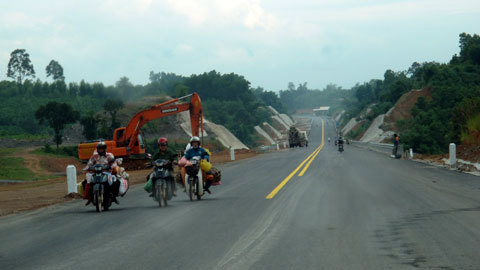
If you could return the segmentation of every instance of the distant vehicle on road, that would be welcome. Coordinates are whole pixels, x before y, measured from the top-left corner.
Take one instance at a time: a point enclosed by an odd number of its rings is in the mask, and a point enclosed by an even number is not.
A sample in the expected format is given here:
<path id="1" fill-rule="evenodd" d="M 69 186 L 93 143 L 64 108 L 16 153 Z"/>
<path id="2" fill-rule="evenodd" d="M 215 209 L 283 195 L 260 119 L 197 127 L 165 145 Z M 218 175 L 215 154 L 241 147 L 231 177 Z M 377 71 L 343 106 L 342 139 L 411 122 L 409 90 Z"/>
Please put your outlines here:
<path id="1" fill-rule="evenodd" d="M 308 146 L 308 140 L 306 131 L 301 131 L 297 128 L 293 126 L 289 129 L 288 135 L 289 147 L 292 148 L 297 146 L 300 147 L 304 147 Z"/>

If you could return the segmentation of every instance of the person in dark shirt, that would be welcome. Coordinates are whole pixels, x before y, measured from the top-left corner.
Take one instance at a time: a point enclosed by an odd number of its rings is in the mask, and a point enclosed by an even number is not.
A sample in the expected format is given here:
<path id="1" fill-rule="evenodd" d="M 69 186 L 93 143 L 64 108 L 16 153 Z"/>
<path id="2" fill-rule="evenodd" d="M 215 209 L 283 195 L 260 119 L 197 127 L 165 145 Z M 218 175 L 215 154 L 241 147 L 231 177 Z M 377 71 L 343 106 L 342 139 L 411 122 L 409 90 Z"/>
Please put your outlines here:
<path id="1" fill-rule="evenodd" d="M 394 134 L 394 146 L 392 152 L 392 156 L 393 158 L 397 158 L 397 154 L 399 143 L 399 136 L 396 134 Z"/>
<path id="2" fill-rule="evenodd" d="M 176 184 L 173 177 L 174 173 L 173 172 L 173 165 L 177 164 L 177 161 L 178 157 L 176 153 L 170 149 L 168 147 L 168 141 L 165 137 L 160 137 L 158 140 L 159 151 L 153 155 L 153 156 L 151 160 L 152 162 L 158 159 L 168 160 L 170 162 L 168 166 L 168 170 L 170 171 L 170 179 L 172 188 L 172 192 L 173 196 L 176 196 Z M 151 178 L 153 174 L 149 174 L 149 179 Z M 154 192 L 151 192 L 153 193 L 149 196 L 153 196 Z"/>

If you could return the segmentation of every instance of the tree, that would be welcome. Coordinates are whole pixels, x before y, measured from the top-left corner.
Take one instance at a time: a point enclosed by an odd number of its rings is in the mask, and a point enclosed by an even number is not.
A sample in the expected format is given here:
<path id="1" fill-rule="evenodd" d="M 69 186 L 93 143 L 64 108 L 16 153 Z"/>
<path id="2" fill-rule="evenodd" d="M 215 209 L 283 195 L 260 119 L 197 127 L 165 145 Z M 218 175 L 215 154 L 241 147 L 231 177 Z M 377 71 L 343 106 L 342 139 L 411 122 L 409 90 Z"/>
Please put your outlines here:
<path id="1" fill-rule="evenodd" d="M 130 82 L 129 78 L 125 76 L 122 76 L 115 84 L 115 86 L 117 90 L 117 92 L 125 98 L 128 98 L 133 96 L 134 89 L 134 85 Z"/>
<path id="2" fill-rule="evenodd" d="M 188 95 L 189 91 L 189 88 L 183 84 L 180 83 L 176 85 L 175 88 L 174 92 L 176 97 L 178 98 L 183 96 Z"/>
<path id="3" fill-rule="evenodd" d="M 89 110 L 85 116 L 80 119 L 80 123 L 83 127 L 83 134 L 87 140 L 92 140 L 96 138 L 97 136 L 97 131 L 98 121 L 93 111 Z"/>
<path id="4" fill-rule="evenodd" d="M 473 36 L 469 34 L 463 33 L 461 33 L 460 36 L 460 57 L 463 62 L 467 62 L 469 61 L 473 63 L 474 64 L 480 65 L 480 35 L 478 35 L 474 34 Z"/>
<path id="5" fill-rule="evenodd" d="M 61 65 L 56 61 L 55 60 L 51 60 L 49 64 L 47 65 L 46 70 L 47 77 L 48 77 L 52 76 L 55 81 L 60 80 L 64 80 L 65 78 L 63 75 L 63 69 Z"/>
<path id="6" fill-rule="evenodd" d="M 110 115 L 111 119 L 111 123 L 110 130 L 112 134 L 113 134 L 114 129 L 121 123 L 118 123 L 116 119 L 116 115 L 118 111 L 119 110 L 124 107 L 124 103 L 121 100 L 117 99 L 107 99 L 104 104 L 103 107 L 106 112 Z"/>
<path id="7" fill-rule="evenodd" d="M 47 122 L 50 127 L 54 130 L 55 134 L 54 140 L 57 147 L 57 152 L 59 146 L 62 142 L 62 133 L 64 129 L 67 124 L 74 123 L 78 120 L 79 116 L 79 112 L 74 110 L 69 104 L 63 103 L 58 103 L 54 101 L 48 103 L 44 106 L 40 106 L 35 113 L 35 117 L 40 123 Z"/>
<path id="8" fill-rule="evenodd" d="M 11 54 L 10 60 L 8 66 L 7 77 L 15 79 L 20 85 L 25 77 L 35 77 L 35 73 L 33 65 L 31 63 L 28 52 L 26 53 L 25 49 L 15 49 Z"/>

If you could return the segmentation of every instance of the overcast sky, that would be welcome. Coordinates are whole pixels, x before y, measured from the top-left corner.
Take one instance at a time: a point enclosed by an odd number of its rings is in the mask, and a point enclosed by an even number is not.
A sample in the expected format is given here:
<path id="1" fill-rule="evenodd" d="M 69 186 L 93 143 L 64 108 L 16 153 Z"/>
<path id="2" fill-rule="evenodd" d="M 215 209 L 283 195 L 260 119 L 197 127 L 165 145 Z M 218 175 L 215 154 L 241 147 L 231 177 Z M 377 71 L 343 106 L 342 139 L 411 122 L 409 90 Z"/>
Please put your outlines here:
<path id="1" fill-rule="evenodd" d="M 414 61 L 421 62 L 428 61 L 447 62 L 458 50 L 458 35 L 463 32 L 480 34 L 480 0 L 331 0 L 300 0 L 290 1 L 268 0 L 105 0 L 101 1 L 87 0 L 18 0 L 12 1 L 0 0 L 0 79 L 5 81 L 10 53 L 17 48 L 27 49 L 39 79 L 46 80 L 45 67 L 53 59 L 62 64 L 67 82 L 84 80 L 112 85 L 122 76 L 127 76 L 135 84 L 148 84 L 149 72 L 172 72 L 183 75 L 199 74 L 214 69 L 222 73 L 236 73 L 244 76 L 254 87 L 261 86 L 268 90 L 276 91 L 287 88 L 288 82 L 300 83 L 307 82 L 309 87 L 323 89 L 329 82 L 347 88 L 359 83 L 375 78 L 382 78 L 386 69 L 397 71 L 406 70 Z"/>

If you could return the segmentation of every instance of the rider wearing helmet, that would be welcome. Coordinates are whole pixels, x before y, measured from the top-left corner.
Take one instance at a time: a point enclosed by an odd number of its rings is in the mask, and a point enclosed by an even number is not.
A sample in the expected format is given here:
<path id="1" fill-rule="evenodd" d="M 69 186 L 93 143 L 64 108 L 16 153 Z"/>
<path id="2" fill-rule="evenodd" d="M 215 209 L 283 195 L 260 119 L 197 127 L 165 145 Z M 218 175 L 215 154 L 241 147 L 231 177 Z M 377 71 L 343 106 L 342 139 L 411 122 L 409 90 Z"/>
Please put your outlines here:
<path id="1" fill-rule="evenodd" d="M 154 161 L 158 159 L 162 159 L 167 160 L 170 162 L 168 166 L 169 172 L 170 170 L 170 179 L 172 187 L 172 193 L 175 197 L 176 195 L 176 185 L 173 176 L 173 165 L 177 163 L 178 156 L 175 152 L 170 149 L 168 149 L 168 140 L 164 137 L 160 137 L 157 142 L 158 143 L 159 151 L 153 156 L 151 160 Z M 153 175 L 151 174 L 150 173 L 149 178 Z M 154 192 L 153 191 L 151 196 L 153 196 Z"/>
<path id="2" fill-rule="evenodd" d="M 196 136 L 193 136 L 190 141 L 190 149 L 187 150 L 185 154 L 185 158 L 188 160 L 192 159 L 193 157 L 198 156 L 202 159 L 206 159 L 208 161 L 210 157 L 206 150 L 200 146 L 200 138 Z M 212 181 L 208 178 L 207 178 L 204 189 L 206 191 L 210 194 L 211 193 L 209 189 L 210 185 L 211 187 Z"/>
<path id="3" fill-rule="evenodd" d="M 86 167 L 82 170 L 86 171 L 88 168 L 97 164 L 108 165 L 113 169 L 117 166 L 113 154 L 106 151 L 107 147 L 106 143 L 102 141 L 97 144 L 96 149 L 91 157 L 88 162 Z M 83 199 L 87 199 L 88 200 L 86 204 L 87 206 L 91 201 L 92 197 L 91 196 L 91 185 L 90 183 L 92 178 L 92 174 L 87 172 L 86 177 L 87 182 L 85 186 L 85 190 L 83 195 Z M 118 204 L 118 202 L 115 197 L 119 194 L 114 194 L 114 202 Z M 116 181 L 114 185 L 119 185 L 118 181 Z M 115 187 L 112 189 L 118 191 L 118 186 L 116 189 Z"/>
<path id="4" fill-rule="evenodd" d="M 190 141 L 190 144 L 191 148 L 186 151 L 185 156 L 186 159 L 189 160 L 195 156 L 200 156 L 201 159 L 205 159 L 209 160 L 209 155 L 205 150 L 204 148 L 200 147 L 200 141 L 199 137 L 195 136 L 193 136 Z"/>

